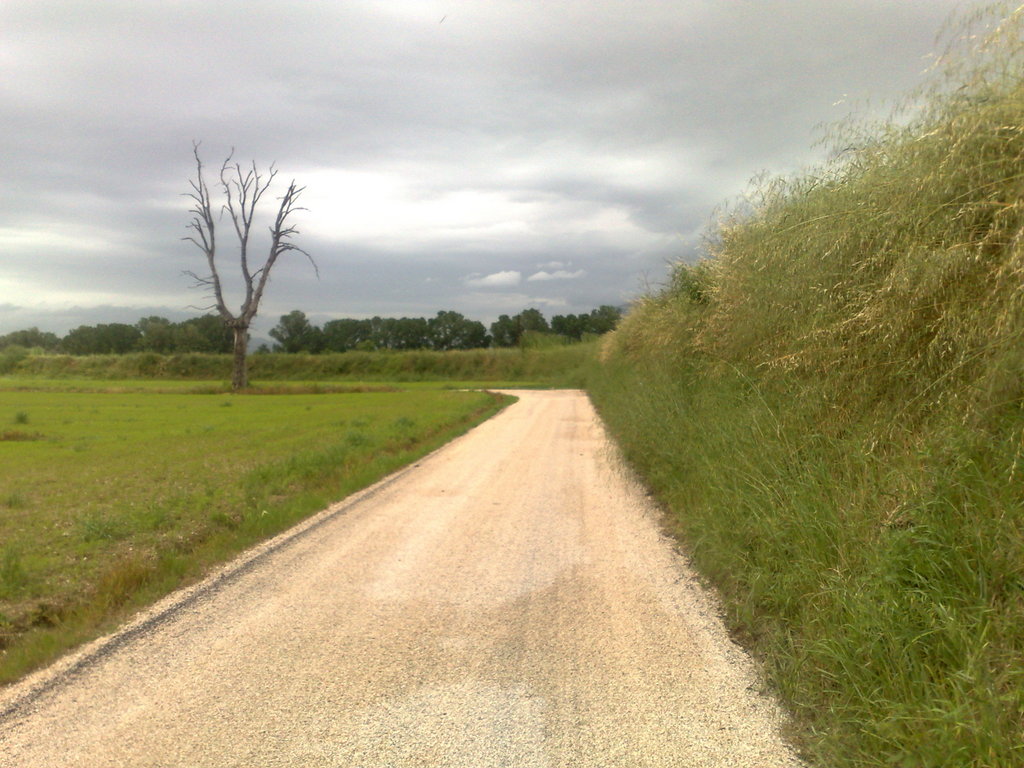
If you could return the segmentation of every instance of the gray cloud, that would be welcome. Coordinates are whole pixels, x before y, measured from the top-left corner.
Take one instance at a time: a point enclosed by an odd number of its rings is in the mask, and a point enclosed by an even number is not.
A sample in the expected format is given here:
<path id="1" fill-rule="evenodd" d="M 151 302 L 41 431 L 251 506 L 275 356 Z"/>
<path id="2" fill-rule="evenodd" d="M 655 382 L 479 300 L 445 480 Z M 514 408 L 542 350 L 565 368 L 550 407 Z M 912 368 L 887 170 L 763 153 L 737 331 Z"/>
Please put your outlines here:
<path id="1" fill-rule="evenodd" d="M 0 7 L 4 77 L 0 92 L 7 183 L 0 190 L 0 334 L 33 317 L 55 329 L 89 312 L 142 308 L 170 316 L 202 301 L 181 275 L 201 262 L 184 237 L 193 138 L 211 170 L 236 146 L 238 159 L 277 164 L 282 176 L 307 185 L 300 239 L 321 267 L 319 281 L 304 261 L 279 266 L 266 297 L 265 319 L 300 307 L 315 317 L 427 314 L 450 308 L 487 321 L 530 305 L 573 312 L 623 302 L 663 276 L 668 262 L 689 256 L 718 203 L 736 195 L 758 171 L 789 172 L 821 156 L 819 124 L 840 119 L 854 103 L 868 116 L 886 113 L 879 103 L 917 84 L 940 25 L 959 0 L 640 0 L 630 3 L 590 0 L 545 3 L 400 0 L 291 5 L 252 0 L 243 3 L 7 0 Z"/>

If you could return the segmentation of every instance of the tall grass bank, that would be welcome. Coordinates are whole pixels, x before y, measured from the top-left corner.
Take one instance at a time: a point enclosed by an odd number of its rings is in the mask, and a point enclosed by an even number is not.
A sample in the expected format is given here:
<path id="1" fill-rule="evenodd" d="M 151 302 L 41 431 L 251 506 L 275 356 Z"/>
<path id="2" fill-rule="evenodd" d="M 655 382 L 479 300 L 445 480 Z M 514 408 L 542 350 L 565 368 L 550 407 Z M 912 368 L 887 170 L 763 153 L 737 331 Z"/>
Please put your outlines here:
<path id="1" fill-rule="evenodd" d="M 799 178 L 771 182 L 756 191 L 750 204 L 725 217 L 709 239 L 706 261 L 676 267 L 669 286 L 640 302 L 603 346 L 603 374 L 591 382 L 594 401 L 628 456 L 662 498 L 699 569 L 721 590 L 733 629 L 763 660 L 771 681 L 795 715 L 795 741 L 821 766 L 1005 767 L 1024 766 L 1024 44 L 1024 10 L 995 19 L 991 11 L 968 21 L 979 43 L 948 58 L 932 88 L 912 101 L 914 109 L 889 125 L 841 129 L 833 162 Z"/>

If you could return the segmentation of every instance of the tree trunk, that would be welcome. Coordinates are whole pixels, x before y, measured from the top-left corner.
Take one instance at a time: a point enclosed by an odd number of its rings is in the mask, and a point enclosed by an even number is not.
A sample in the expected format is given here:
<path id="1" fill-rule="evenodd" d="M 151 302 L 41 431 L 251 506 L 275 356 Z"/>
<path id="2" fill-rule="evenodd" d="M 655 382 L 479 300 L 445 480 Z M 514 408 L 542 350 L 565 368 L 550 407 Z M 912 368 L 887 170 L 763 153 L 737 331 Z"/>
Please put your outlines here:
<path id="1" fill-rule="evenodd" d="M 233 358 L 232 389 L 237 391 L 248 387 L 247 366 L 247 358 L 248 332 L 247 327 L 235 325 L 233 329 L 234 335 Z"/>

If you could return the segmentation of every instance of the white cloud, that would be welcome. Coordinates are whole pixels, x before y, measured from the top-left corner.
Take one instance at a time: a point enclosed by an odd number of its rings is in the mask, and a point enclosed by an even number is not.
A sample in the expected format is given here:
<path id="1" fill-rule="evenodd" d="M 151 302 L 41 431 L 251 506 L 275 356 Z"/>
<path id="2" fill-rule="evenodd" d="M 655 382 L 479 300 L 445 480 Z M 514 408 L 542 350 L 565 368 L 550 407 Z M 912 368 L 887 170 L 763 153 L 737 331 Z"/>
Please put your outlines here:
<path id="1" fill-rule="evenodd" d="M 467 286 L 474 287 L 498 287 L 517 286 L 521 281 L 522 277 L 521 272 L 513 270 L 507 270 L 483 276 L 476 274 L 471 275 L 463 280 Z"/>
<path id="2" fill-rule="evenodd" d="M 302 232 L 336 242 L 372 242 L 377 246 L 422 249 L 432 244 L 483 243 L 522 238 L 539 230 L 547 207 L 543 201 L 515 201 L 508 192 L 475 189 L 425 190 L 415 180 L 420 175 L 428 176 L 437 170 L 412 164 L 402 167 L 383 167 L 373 170 L 323 169 L 300 170 L 295 174 L 308 189 L 303 195 L 303 205 L 309 211 L 302 223 Z"/>
<path id="3" fill-rule="evenodd" d="M 582 277 L 586 274 L 585 270 L 580 269 L 573 272 L 562 270 L 558 270 L 551 272 L 542 270 L 530 275 L 527 279 L 528 282 L 575 279 Z"/>

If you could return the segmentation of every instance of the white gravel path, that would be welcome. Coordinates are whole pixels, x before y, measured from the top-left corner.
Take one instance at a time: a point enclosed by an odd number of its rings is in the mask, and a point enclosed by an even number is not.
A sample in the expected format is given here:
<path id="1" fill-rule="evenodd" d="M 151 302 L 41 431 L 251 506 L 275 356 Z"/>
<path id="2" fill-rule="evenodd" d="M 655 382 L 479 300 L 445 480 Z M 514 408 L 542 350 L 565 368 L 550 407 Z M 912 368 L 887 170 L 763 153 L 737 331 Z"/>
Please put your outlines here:
<path id="1" fill-rule="evenodd" d="M 498 416 L 420 462 L 239 559 L 203 584 L 172 596 L 117 633 L 0 693 L 0 765 L 30 768 L 202 766 L 383 768 L 417 766 L 547 768 L 570 766 L 773 768 L 800 765 L 779 738 L 780 714 L 772 701 L 760 695 L 751 663 L 729 639 L 710 599 L 658 528 L 656 512 L 620 466 L 585 395 L 576 391 L 515 392 L 522 399 Z"/>

